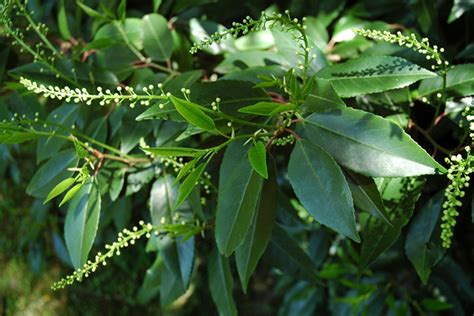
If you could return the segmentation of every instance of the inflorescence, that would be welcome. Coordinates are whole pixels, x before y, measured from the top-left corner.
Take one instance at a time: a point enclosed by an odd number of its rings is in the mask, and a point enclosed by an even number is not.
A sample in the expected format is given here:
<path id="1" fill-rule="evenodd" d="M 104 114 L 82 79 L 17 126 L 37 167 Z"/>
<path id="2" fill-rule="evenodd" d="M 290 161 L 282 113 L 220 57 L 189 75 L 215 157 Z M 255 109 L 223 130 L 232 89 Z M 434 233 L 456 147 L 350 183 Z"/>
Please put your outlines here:
<path id="1" fill-rule="evenodd" d="M 143 94 L 137 94 L 133 87 L 126 86 L 125 88 L 118 86 L 114 92 L 109 89 L 104 89 L 101 87 L 97 87 L 97 93 L 91 93 L 85 88 L 70 88 L 67 86 L 63 88 L 56 86 L 40 84 L 23 77 L 20 77 L 20 82 L 28 90 L 38 94 L 42 94 L 48 98 L 62 100 L 63 98 L 66 102 L 85 103 L 90 106 L 93 101 L 99 101 L 99 104 L 103 106 L 112 102 L 119 104 L 125 101 L 130 102 L 130 107 L 134 107 L 137 102 L 146 106 L 150 105 L 150 102 L 154 100 L 166 100 L 172 95 L 168 93 L 163 92 L 163 84 L 159 83 L 156 87 L 161 91 L 158 95 L 153 93 L 155 86 L 151 85 L 142 88 Z"/>
<path id="2" fill-rule="evenodd" d="M 157 226 L 141 221 L 139 222 L 140 228 L 136 226 L 131 230 L 125 229 L 118 233 L 118 240 L 104 247 L 108 250 L 103 254 L 99 251 L 92 262 L 91 259 L 85 263 L 83 267 L 78 269 L 68 276 L 53 284 L 51 288 L 55 290 L 61 289 L 72 284 L 76 281 L 80 282 L 94 272 L 101 266 L 107 266 L 107 260 L 115 255 L 119 256 L 122 249 L 130 245 L 134 245 L 137 240 L 144 236 L 148 239 L 154 235 L 158 237 L 162 235 L 169 235 L 175 238 L 182 235 L 184 239 L 200 232 L 204 229 L 204 226 L 196 225 L 194 223 L 168 224 Z"/>
<path id="3" fill-rule="evenodd" d="M 376 40 L 380 40 L 406 47 L 414 50 L 421 54 L 426 56 L 426 59 L 434 61 L 435 65 L 431 65 L 433 70 L 439 67 L 443 69 L 450 64 L 449 62 L 444 60 L 441 54 L 444 52 L 444 48 L 439 48 L 435 45 L 431 47 L 428 38 L 423 38 L 420 42 L 417 38 L 415 34 L 410 34 L 410 36 L 403 35 L 399 30 L 396 34 L 387 31 L 383 31 L 367 29 L 353 29 L 354 33 L 366 37 Z"/>
<path id="4" fill-rule="evenodd" d="M 471 146 L 467 146 L 463 149 L 466 153 L 466 157 L 463 158 L 461 154 L 454 155 L 449 158 L 446 158 L 446 162 L 450 165 L 447 178 L 451 181 L 445 191 L 445 200 L 443 204 L 443 212 L 441 228 L 441 236 L 443 247 L 448 248 L 451 246 L 451 241 L 453 234 L 453 229 L 456 223 L 456 217 L 460 214 L 457 210 L 458 207 L 462 206 L 460 199 L 465 196 L 465 189 L 469 187 L 470 175 L 473 171 L 474 157 L 471 152 Z M 464 113 L 469 123 L 469 129 L 471 141 L 474 140 L 474 114 L 469 114 L 470 108 L 466 107 Z"/>
<path id="5" fill-rule="evenodd" d="M 291 17 L 289 12 L 287 9 L 284 14 L 274 12 L 270 15 L 263 11 L 262 10 L 260 18 L 256 20 L 248 16 L 240 23 L 238 22 L 233 22 L 230 28 L 213 34 L 199 42 L 195 43 L 190 49 L 190 53 L 194 54 L 203 49 L 215 43 L 218 44 L 230 36 L 236 38 L 241 35 L 245 35 L 251 32 L 257 32 L 273 28 L 277 26 L 284 32 L 287 32 L 292 34 L 294 40 L 298 43 L 301 50 L 296 53 L 304 59 L 304 61 L 299 63 L 298 67 L 303 71 L 303 78 L 306 80 L 308 66 L 315 57 L 317 56 L 313 55 L 310 57 L 311 48 L 306 33 L 307 26 L 305 24 L 306 18 L 299 19 Z"/>

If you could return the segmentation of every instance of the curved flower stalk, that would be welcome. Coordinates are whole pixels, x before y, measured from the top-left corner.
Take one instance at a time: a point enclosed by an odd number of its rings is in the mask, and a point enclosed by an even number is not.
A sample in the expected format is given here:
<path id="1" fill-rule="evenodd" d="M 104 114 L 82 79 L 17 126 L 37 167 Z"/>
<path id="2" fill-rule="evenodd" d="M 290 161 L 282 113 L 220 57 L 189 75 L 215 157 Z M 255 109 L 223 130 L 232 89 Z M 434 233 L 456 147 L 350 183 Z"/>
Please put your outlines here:
<path id="1" fill-rule="evenodd" d="M 109 259 L 115 255 L 118 256 L 121 254 L 121 250 L 136 243 L 136 241 L 143 237 L 148 239 L 152 237 L 152 235 L 157 236 L 168 235 L 175 238 L 181 236 L 184 240 L 200 233 L 205 229 L 205 225 L 198 222 L 194 223 L 188 223 L 184 222 L 180 224 L 164 224 L 159 226 L 155 226 L 150 223 L 146 223 L 140 220 L 139 225 L 141 227 L 134 226 L 132 230 L 126 229 L 118 233 L 118 237 L 116 241 L 111 244 L 105 245 L 106 252 L 104 253 L 98 252 L 93 262 L 90 260 L 85 263 L 83 267 L 75 271 L 70 275 L 53 284 L 51 288 L 56 291 L 74 283 L 75 281 L 80 282 L 94 272 L 101 266 L 106 266 Z"/>

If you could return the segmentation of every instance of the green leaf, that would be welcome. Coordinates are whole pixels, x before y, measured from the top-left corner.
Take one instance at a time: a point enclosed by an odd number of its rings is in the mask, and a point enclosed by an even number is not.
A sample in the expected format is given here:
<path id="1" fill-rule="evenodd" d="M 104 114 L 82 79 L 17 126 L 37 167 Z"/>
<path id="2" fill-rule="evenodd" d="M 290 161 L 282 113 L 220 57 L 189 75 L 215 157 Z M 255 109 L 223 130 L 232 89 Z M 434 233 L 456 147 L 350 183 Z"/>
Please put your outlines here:
<path id="1" fill-rule="evenodd" d="M 356 229 L 355 212 L 352 198 L 350 190 L 341 170 L 335 161 L 320 147 L 305 140 L 300 140 L 296 144 L 291 154 L 288 166 L 288 177 L 297 197 L 310 214 L 320 223 L 321 223 L 359 243 L 360 239 Z"/>
<path id="2" fill-rule="evenodd" d="M 378 186 L 384 200 L 389 218 L 392 224 L 391 226 L 382 221 L 375 218 L 369 218 L 362 231 L 362 241 L 359 267 L 361 271 L 363 270 L 386 250 L 390 248 L 399 238 L 402 228 L 407 224 L 413 213 L 414 208 L 426 180 L 416 178 L 382 178 Z"/>
<path id="3" fill-rule="evenodd" d="M 101 199 L 99 191 L 91 177 L 82 187 L 79 192 L 75 195 L 70 204 L 67 213 L 65 223 L 65 236 L 66 244 L 73 266 L 77 269 L 81 268 L 86 262 L 94 241 L 98 227 L 101 204 Z"/>
<path id="4" fill-rule="evenodd" d="M 269 180 L 264 182 L 256 211 L 244 242 L 236 249 L 235 254 L 236 264 L 242 287 L 245 293 L 249 280 L 266 248 L 272 235 L 272 231 L 275 221 L 277 202 L 277 191 L 276 170 L 273 160 L 270 172 L 270 176 Z"/>
<path id="5" fill-rule="evenodd" d="M 58 184 L 51 190 L 43 204 L 45 204 L 62 193 L 70 187 L 75 181 L 75 179 L 73 178 L 66 178 Z"/>
<path id="6" fill-rule="evenodd" d="M 68 104 L 66 103 L 57 108 L 50 113 L 47 118 L 47 121 L 59 125 L 55 126 L 52 124 L 43 130 L 61 135 L 67 136 L 69 133 L 60 127 L 70 128 L 76 119 L 78 114 L 79 107 L 75 104 Z M 38 163 L 48 158 L 55 156 L 64 145 L 69 142 L 67 140 L 53 136 L 39 138 L 36 148 L 37 161 Z"/>
<path id="7" fill-rule="evenodd" d="M 143 40 L 144 50 L 146 54 L 154 60 L 159 61 L 164 61 L 168 60 L 171 56 L 173 49 L 173 42 L 171 33 L 168 27 L 168 23 L 166 19 L 162 16 L 155 13 L 154 13 L 143 16 Z"/>
<path id="8" fill-rule="evenodd" d="M 107 15 L 101 13 L 93 9 L 79 1 L 76 1 L 76 4 L 88 15 L 94 18 L 99 19 L 103 19 L 107 20 L 108 19 Z"/>
<path id="9" fill-rule="evenodd" d="M 427 174 L 437 174 L 446 172 L 445 168 L 439 164 L 422 148 L 396 124 L 377 115 L 351 108 L 345 108 L 321 113 L 314 113 L 305 119 L 303 124 L 303 132 L 310 141 L 320 146 L 330 154 L 342 165 L 358 173 L 368 176 L 382 177 L 411 176 Z"/>
<path id="10" fill-rule="evenodd" d="M 59 205 L 60 208 L 63 205 L 75 196 L 77 192 L 81 189 L 83 185 L 82 183 L 78 183 L 69 190 L 65 195 L 61 201 Z"/>
<path id="11" fill-rule="evenodd" d="M 330 81 L 322 79 L 316 78 L 313 86 L 305 101 L 302 105 L 303 109 L 308 112 L 320 112 L 337 108 L 346 107 L 345 103 L 341 99 L 337 94 L 332 85 Z"/>
<path id="12" fill-rule="evenodd" d="M 258 102 L 256 104 L 244 107 L 239 109 L 239 112 L 244 113 L 257 115 L 268 116 L 273 116 L 278 114 L 282 112 L 294 110 L 297 108 L 296 105 L 290 104 L 291 103 L 285 104 L 270 102 Z"/>
<path id="13" fill-rule="evenodd" d="M 154 182 L 150 195 L 150 211 L 153 225 L 161 225 L 164 223 L 170 224 L 174 223 L 175 214 L 179 214 L 179 220 L 188 219 L 192 218 L 192 211 L 189 207 L 189 204 L 183 204 L 178 208 L 173 208 L 179 192 L 179 188 L 175 183 L 175 178 L 169 175 L 165 175 Z M 183 242 L 182 238 L 174 239 L 166 236 L 157 240 L 167 269 L 175 276 L 177 281 L 180 282 L 182 288 L 186 289 L 188 287 L 194 265 L 195 249 L 195 242 L 193 237 Z"/>
<path id="14" fill-rule="evenodd" d="M 474 8 L 474 1 L 472 0 L 454 0 L 454 1 L 450 14 L 448 18 L 448 23 L 451 23 L 458 19 L 463 15 L 469 11 L 473 10 Z"/>
<path id="15" fill-rule="evenodd" d="M 438 225 L 439 216 L 442 206 L 444 196 L 442 191 L 431 198 L 424 206 L 414 217 L 410 224 L 405 241 L 405 252 L 408 258 L 415 268 L 418 275 L 424 284 L 426 284 L 431 273 L 431 268 L 435 266 L 442 258 L 446 250 L 442 247 Z"/>
<path id="16" fill-rule="evenodd" d="M 252 167 L 257 173 L 263 177 L 263 178 L 268 179 L 268 175 L 266 159 L 266 151 L 265 144 L 261 141 L 257 141 L 259 142 L 254 143 L 248 152 L 248 158 Z"/>
<path id="17" fill-rule="evenodd" d="M 123 188 L 126 169 L 119 168 L 114 170 L 113 169 L 110 181 L 109 194 L 111 201 L 115 201 L 118 197 Z"/>
<path id="18" fill-rule="evenodd" d="M 141 149 L 154 155 L 160 156 L 171 157 L 175 157 L 179 156 L 186 157 L 197 157 L 201 156 L 208 151 L 204 150 L 184 147 L 164 147 L 148 148 L 144 148 L 142 147 Z"/>
<path id="19" fill-rule="evenodd" d="M 123 21 L 126 17 L 126 10 L 127 0 L 121 0 L 119 5 L 117 9 L 117 14 L 119 19 Z"/>
<path id="20" fill-rule="evenodd" d="M 45 198 L 54 187 L 58 183 L 65 178 L 71 176 L 72 172 L 68 171 L 67 168 L 75 167 L 77 165 L 78 159 L 74 150 L 70 149 L 59 153 L 42 165 L 36 172 L 28 185 L 26 190 L 28 194 L 40 198 Z"/>
<path id="21" fill-rule="evenodd" d="M 0 144 L 16 144 L 26 142 L 32 140 L 34 140 L 40 137 L 39 135 L 33 132 L 10 131 L 9 131 L 3 131 L 0 135 Z"/>
<path id="22" fill-rule="evenodd" d="M 343 63 L 329 66 L 318 72 L 318 77 L 329 80 L 332 84 L 340 97 L 349 97 L 405 87 L 419 80 L 436 76 L 436 74 L 420 67 L 404 59 L 398 57 L 382 56 L 368 56 L 353 59 Z"/>
<path id="23" fill-rule="evenodd" d="M 143 49 L 144 43 L 144 24 L 143 20 L 136 18 L 127 18 L 123 21 L 115 20 L 104 25 L 95 33 L 94 40 L 105 38 L 110 39 L 116 40 L 130 45 L 139 50 Z"/>
<path id="24" fill-rule="evenodd" d="M 161 255 L 157 255 L 155 260 L 152 266 L 146 270 L 145 276 L 143 282 L 138 291 L 137 296 L 137 302 L 141 305 L 149 303 L 159 292 L 161 283 L 161 278 L 162 270 L 165 268 L 162 260 Z"/>
<path id="25" fill-rule="evenodd" d="M 213 119 L 207 115 L 200 109 L 198 105 L 186 100 L 181 99 L 171 96 L 170 99 L 173 104 L 178 112 L 190 123 L 205 130 L 210 131 L 215 130 L 215 125 Z"/>
<path id="26" fill-rule="evenodd" d="M 254 88 L 254 84 L 250 82 L 235 80 L 219 80 L 214 82 L 210 82 L 194 83 L 191 87 L 193 101 L 199 104 L 211 104 L 218 96 L 221 100 L 219 109 L 226 114 L 236 116 L 241 115 L 238 111 L 240 108 L 263 101 L 271 101 L 271 99 L 267 93 L 262 89 L 258 88 Z"/>
<path id="27" fill-rule="evenodd" d="M 447 93 L 460 97 L 474 94 L 474 64 L 463 64 L 461 65 L 455 65 L 447 71 L 446 78 L 446 85 Z M 439 75 L 438 77 L 426 79 L 421 81 L 418 91 L 420 97 L 440 92 L 443 90 L 443 78 Z"/>
<path id="28" fill-rule="evenodd" d="M 218 198 L 216 216 L 216 240 L 220 252 L 226 256 L 230 256 L 234 250 L 242 244 L 245 239 L 255 213 L 262 186 L 263 179 L 255 172 L 246 158 L 247 152 L 243 145 L 244 140 L 235 140 L 227 148 L 220 168 Z"/>
<path id="29" fill-rule="evenodd" d="M 154 119 L 165 119 L 174 121 L 179 122 L 186 122 L 186 120 L 179 114 L 174 106 L 169 102 L 164 102 L 166 103 L 153 104 L 146 110 L 138 116 L 136 118 L 137 121 L 147 120 Z"/>
<path id="30" fill-rule="evenodd" d="M 351 191 L 355 206 L 359 207 L 362 210 L 367 212 L 373 216 L 383 220 L 388 224 L 391 225 L 388 215 L 385 210 L 385 207 L 383 201 L 375 183 L 373 179 L 369 177 L 367 177 L 348 171 L 346 177 Z"/>
<path id="31" fill-rule="evenodd" d="M 270 243 L 269 251 L 272 259 L 275 257 L 277 263 L 282 263 L 286 266 L 290 265 L 291 267 L 295 267 L 297 271 L 290 271 L 293 273 L 297 273 L 305 279 L 317 282 L 319 278 L 318 276 L 318 272 L 314 263 L 307 253 L 299 246 L 297 242 L 287 231 L 282 225 L 276 224 L 273 229 L 272 236 Z"/>
<path id="32" fill-rule="evenodd" d="M 72 36 L 69 29 L 66 11 L 64 0 L 59 1 L 59 9 L 57 18 L 58 22 L 58 28 L 61 35 L 65 40 L 69 40 Z"/>
<path id="33" fill-rule="evenodd" d="M 209 257 L 208 276 L 209 274 L 209 286 L 212 298 L 221 316 L 228 316 L 237 315 L 237 308 L 232 294 L 233 288 L 233 280 L 228 259 L 222 256 L 217 249 L 213 249 L 213 250 Z"/>
<path id="34" fill-rule="evenodd" d="M 173 207 L 175 209 L 179 207 L 186 199 L 192 191 L 193 190 L 205 169 L 207 165 L 207 163 L 202 163 L 189 174 L 180 186 L 176 200 Z"/>
<path id="35" fill-rule="evenodd" d="M 153 11 L 156 12 L 157 12 L 162 2 L 162 0 L 153 0 Z"/>

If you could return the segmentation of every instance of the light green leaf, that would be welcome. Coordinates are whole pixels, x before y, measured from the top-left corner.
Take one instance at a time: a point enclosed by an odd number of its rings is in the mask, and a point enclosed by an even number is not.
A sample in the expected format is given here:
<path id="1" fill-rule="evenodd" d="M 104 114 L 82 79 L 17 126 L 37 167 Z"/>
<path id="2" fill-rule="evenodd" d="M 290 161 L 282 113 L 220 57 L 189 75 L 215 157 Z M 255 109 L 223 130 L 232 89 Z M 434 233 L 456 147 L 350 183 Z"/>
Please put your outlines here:
<path id="1" fill-rule="evenodd" d="M 438 222 L 444 196 L 442 190 L 430 199 L 419 212 L 418 211 L 410 224 L 405 241 L 405 252 L 408 258 L 415 268 L 418 275 L 424 284 L 426 284 L 431 273 L 431 270 L 442 258 L 446 250 L 441 245 L 440 233 L 437 224 Z"/>
<path id="2" fill-rule="evenodd" d="M 143 44 L 145 53 L 154 60 L 159 61 L 164 61 L 168 60 L 171 56 L 173 49 L 173 42 L 171 33 L 168 27 L 168 23 L 166 19 L 162 16 L 154 13 L 143 16 L 143 36 L 144 40 Z"/>
<path id="3" fill-rule="evenodd" d="M 101 204 L 101 197 L 97 188 L 91 177 L 82 187 L 79 192 L 75 195 L 70 204 L 67 213 L 65 223 L 65 236 L 66 244 L 71 260 L 75 269 L 81 268 L 86 262 L 94 241 L 98 227 Z"/>
<path id="4" fill-rule="evenodd" d="M 259 198 L 263 180 L 261 176 L 254 172 L 246 156 L 247 156 L 247 151 L 243 145 L 243 140 L 235 140 L 226 149 L 220 170 L 217 208 L 216 217 L 216 240 L 220 252 L 226 256 L 230 256 L 234 250 L 242 244 L 245 239 L 255 213 Z"/>
<path id="5" fill-rule="evenodd" d="M 312 112 L 320 112 L 337 108 L 346 107 L 345 103 L 341 99 L 337 94 L 333 86 L 330 81 L 322 79 L 316 78 L 313 86 L 305 101 L 302 105 L 302 107 L 305 111 Z"/>
<path id="6" fill-rule="evenodd" d="M 254 143 L 248 152 L 248 158 L 253 169 L 260 175 L 264 178 L 267 179 L 268 177 L 268 173 L 266 161 L 266 151 L 265 144 L 261 141 L 257 141 L 259 142 Z"/>
<path id="7" fill-rule="evenodd" d="M 405 87 L 419 80 L 436 76 L 436 74 L 420 67 L 404 59 L 398 57 L 384 56 L 368 56 L 353 59 L 343 63 L 329 66 L 318 72 L 318 77 L 329 80 L 332 84 L 340 97 L 350 97 Z"/>
<path id="8" fill-rule="evenodd" d="M 232 294 L 233 288 L 233 280 L 228 259 L 222 256 L 217 249 L 213 249 L 211 255 L 210 253 L 208 270 L 209 280 L 209 286 L 212 298 L 221 316 L 230 316 L 237 315 L 237 308 Z"/>
<path id="9" fill-rule="evenodd" d="M 178 195 L 174 204 L 173 208 L 175 209 L 179 207 L 186 199 L 192 191 L 195 186 L 200 178 L 205 169 L 207 165 L 207 163 L 203 163 L 200 165 L 191 172 L 186 178 L 181 185 L 179 189 Z"/>
<path id="10" fill-rule="evenodd" d="M 179 156 L 186 157 L 195 157 L 200 156 L 207 152 L 206 150 L 198 149 L 183 147 L 166 147 L 146 148 L 142 147 L 141 149 L 154 155 L 168 157 L 175 157 Z"/>
<path id="11" fill-rule="evenodd" d="M 34 140 L 40 137 L 39 135 L 33 132 L 10 131 L 9 131 L 3 131 L 0 135 L 0 144 L 16 144 L 26 142 L 32 140 Z"/>
<path id="12" fill-rule="evenodd" d="M 271 116 L 276 115 L 282 112 L 293 110 L 297 109 L 297 106 L 289 103 L 285 104 L 270 102 L 258 102 L 256 104 L 240 108 L 238 112 L 257 115 L 267 116 Z"/>
<path id="13" fill-rule="evenodd" d="M 355 212 L 352 198 L 350 190 L 341 170 L 335 161 L 320 147 L 305 140 L 300 140 L 296 144 L 291 154 L 288 166 L 288 177 L 297 197 L 310 214 L 320 223 L 321 223 L 359 243 L 360 239 L 356 229 Z"/>
<path id="14" fill-rule="evenodd" d="M 179 114 L 174 106 L 169 102 L 163 102 L 165 103 L 153 104 L 146 110 L 138 116 L 136 118 L 137 121 L 147 120 L 154 119 L 165 119 L 174 121 L 179 122 L 186 122 L 186 120 Z"/>
<path id="15" fill-rule="evenodd" d="M 73 178 L 66 178 L 58 184 L 51 190 L 43 204 L 45 204 L 62 193 L 70 187 L 75 181 L 75 179 Z"/>
<path id="16" fill-rule="evenodd" d="M 72 172 L 66 169 L 77 166 L 78 159 L 74 150 L 70 149 L 59 153 L 42 165 L 36 172 L 28 185 L 26 190 L 28 194 L 40 198 L 45 198 L 58 182 L 66 178 L 71 176 Z"/>
<path id="17" fill-rule="evenodd" d="M 446 78 L 446 85 L 447 93 L 453 94 L 460 97 L 474 94 L 474 64 L 463 64 L 461 65 L 456 65 L 451 68 L 447 71 Z M 419 87 L 418 92 L 420 96 L 425 96 L 443 91 L 443 79 L 440 75 L 439 77 L 426 79 L 422 81 Z"/>
<path id="18" fill-rule="evenodd" d="M 276 169 L 273 162 L 270 172 L 270 177 L 268 181 L 265 181 L 259 200 L 256 212 L 254 216 L 246 237 L 242 245 L 237 248 L 235 252 L 235 257 L 242 288 L 246 291 L 249 280 L 266 248 L 272 235 L 272 231 L 275 221 L 277 202 L 277 192 Z"/>
<path id="19" fill-rule="evenodd" d="M 215 130 L 215 125 L 213 119 L 207 115 L 200 109 L 198 105 L 186 100 L 181 99 L 171 96 L 170 99 L 173 104 L 178 112 L 190 123 L 205 130 L 210 131 Z"/>
<path id="20" fill-rule="evenodd" d="M 411 176 L 427 174 L 437 174 L 446 172 L 445 168 L 439 164 L 422 148 L 396 124 L 377 115 L 351 108 L 341 108 L 341 109 L 320 113 L 314 113 L 305 119 L 303 124 L 303 131 L 308 140 L 320 146 L 330 154 L 342 165 L 363 175 L 379 177 Z"/>
<path id="21" fill-rule="evenodd" d="M 79 1 L 76 1 L 76 4 L 88 15 L 94 18 L 107 20 L 108 19 L 107 15 L 101 13 L 93 9 Z"/>
<path id="22" fill-rule="evenodd" d="M 63 205 L 75 196 L 78 191 L 80 190 L 83 185 L 82 183 L 78 183 L 69 190 L 65 195 L 61 201 L 59 205 L 60 208 Z"/>
<path id="23" fill-rule="evenodd" d="M 71 38 L 71 34 L 69 29 L 66 11 L 64 0 L 59 1 L 59 7 L 57 19 L 58 21 L 58 28 L 60 33 L 63 38 L 63 39 L 68 40 Z"/>

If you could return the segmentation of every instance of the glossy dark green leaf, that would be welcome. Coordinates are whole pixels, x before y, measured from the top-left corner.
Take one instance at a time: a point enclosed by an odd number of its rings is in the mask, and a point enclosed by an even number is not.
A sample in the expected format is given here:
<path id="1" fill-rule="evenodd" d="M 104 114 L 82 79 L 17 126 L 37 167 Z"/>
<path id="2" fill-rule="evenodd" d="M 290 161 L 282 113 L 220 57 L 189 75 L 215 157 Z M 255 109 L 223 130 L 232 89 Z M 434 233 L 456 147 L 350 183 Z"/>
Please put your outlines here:
<path id="1" fill-rule="evenodd" d="M 363 270 L 386 250 L 390 248 L 399 238 L 402 228 L 407 224 L 411 217 L 416 203 L 426 180 L 414 178 L 384 178 L 377 184 L 384 200 L 387 212 L 392 225 L 388 225 L 383 221 L 371 217 L 366 223 L 361 234 L 362 236 L 360 269 Z"/>
<path id="2" fill-rule="evenodd" d="M 66 178 L 55 186 L 50 192 L 44 202 L 44 204 L 48 202 L 52 199 L 56 197 L 68 189 L 75 181 L 75 179 L 73 178 Z"/>
<path id="3" fill-rule="evenodd" d="M 345 104 L 337 94 L 332 85 L 330 81 L 322 79 L 316 78 L 313 86 L 305 101 L 302 105 L 303 109 L 308 112 L 319 112 L 343 107 L 347 106 Z"/>
<path id="4" fill-rule="evenodd" d="M 144 50 L 146 54 L 154 60 L 159 61 L 164 61 L 169 59 L 173 50 L 173 42 L 170 30 L 168 28 L 168 23 L 166 19 L 162 16 L 156 13 L 152 13 L 144 16 L 142 20 L 143 22 L 143 40 Z"/>
<path id="5" fill-rule="evenodd" d="M 157 255 L 157 256 L 152 266 L 146 270 L 145 276 L 143 282 L 138 291 L 137 296 L 137 301 L 141 304 L 146 304 L 152 300 L 159 292 L 161 283 L 161 278 L 162 270 L 165 268 L 162 260 L 161 255 Z"/>
<path id="6" fill-rule="evenodd" d="M 179 220 L 192 217 L 192 212 L 189 208 L 189 205 L 182 204 L 179 208 L 173 208 L 178 196 L 179 188 L 175 183 L 175 178 L 169 175 L 165 175 L 154 182 L 150 196 L 150 207 L 152 222 L 155 225 L 170 224 L 175 221 L 175 215 L 179 215 Z M 181 283 L 182 288 L 187 289 L 190 281 L 192 271 L 194 266 L 195 246 L 194 237 L 183 242 L 182 238 L 174 239 L 167 236 L 157 241 L 163 256 L 164 262 L 168 270 L 175 275 L 177 280 Z"/>
<path id="7" fill-rule="evenodd" d="M 213 119 L 203 112 L 199 107 L 199 106 L 189 101 L 181 99 L 171 96 L 170 99 L 173 104 L 178 112 L 190 123 L 205 130 L 210 131 L 215 130 L 215 125 Z"/>
<path id="8" fill-rule="evenodd" d="M 265 144 L 261 141 L 257 141 L 259 142 L 254 143 L 248 152 L 248 158 L 253 169 L 260 175 L 264 178 L 266 179 L 268 178 L 268 174 L 266 158 L 266 151 Z"/>
<path id="9" fill-rule="evenodd" d="M 270 102 L 258 102 L 256 104 L 244 107 L 239 109 L 239 112 L 244 113 L 258 115 L 267 116 L 271 116 L 276 115 L 282 112 L 293 110 L 297 108 L 295 105 L 289 103 L 285 104 Z"/>
<path id="10" fill-rule="evenodd" d="M 186 289 L 184 288 L 178 275 L 174 273 L 165 265 L 163 265 L 163 269 L 161 269 L 161 273 L 160 280 L 161 278 L 160 287 L 160 304 L 163 309 L 168 306 L 185 293 Z"/>
<path id="11" fill-rule="evenodd" d="M 343 63 L 329 66 L 318 72 L 318 77 L 329 80 L 340 97 L 349 97 L 405 87 L 419 80 L 436 76 L 436 74 L 420 67 L 404 59 L 398 57 L 382 56 L 369 56 L 353 59 Z"/>
<path id="12" fill-rule="evenodd" d="M 101 198 L 97 187 L 91 177 L 81 188 L 71 201 L 67 213 L 65 223 L 65 236 L 66 244 L 71 260 L 76 269 L 81 268 L 86 262 L 94 241 L 98 227 L 101 204 Z"/>
<path id="13" fill-rule="evenodd" d="M 262 186 L 263 179 L 252 168 L 247 158 L 247 149 L 243 146 L 244 140 L 235 140 L 227 148 L 220 168 L 218 197 L 216 219 L 216 240 L 220 252 L 226 256 L 230 256 L 234 250 L 242 244 L 245 239 L 255 213 Z"/>
<path id="14" fill-rule="evenodd" d="M 140 122 L 135 121 L 133 115 L 127 115 L 127 113 L 122 120 L 122 125 L 119 131 L 121 141 L 120 145 L 120 149 L 123 153 L 127 153 L 131 151 L 139 143 L 140 139 L 145 137 L 151 132 L 153 127 L 152 123 L 148 121 Z"/>
<path id="15" fill-rule="evenodd" d="M 273 229 L 272 236 L 269 247 L 270 254 L 278 258 L 276 263 L 282 263 L 286 266 L 290 266 L 295 268 L 291 273 L 296 273 L 305 279 L 315 282 L 319 279 L 318 272 L 314 263 L 306 252 L 299 246 L 297 242 L 282 225 L 276 224 Z"/>
<path id="16" fill-rule="evenodd" d="M 350 188 L 355 205 L 362 210 L 367 212 L 373 216 L 383 220 L 390 225 L 388 214 L 386 213 L 384 204 L 380 194 L 374 181 L 372 178 L 363 176 L 349 171 L 348 170 L 346 178 Z"/>
<path id="17" fill-rule="evenodd" d="M 300 140 L 296 144 L 291 154 L 288 166 L 288 177 L 297 197 L 310 214 L 320 223 L 321 223 L 359 243 L 360 239 L 356 229 L 355 212 L 352 198 L 350 190 L 341 170 L 335 161 L 320 147 L 305 140 Z"/>
<path id="18" fill-rule="evenodd" d="M 54 132 L 60 135 L 68 135 L 68 132 L 62 128 L 70 129 L 77 117 L 79 107 L 75 104 L 63 104 L 48 115 L 47 121 L 55 124 L 59 124 L 59 126 L 50 125 L 43 130 L 50 132 Z M 69 141 L 53 136 L 48 137 L 43 137 L 39 139 L 36 149 L 37 161 L 38 163 L 57 154 L 59 151 Z"/>
<path id="19" fill-rule="evenodd" d="M 236 263 L 242 287 L 246 291 L 250 277 L 254 271 L 270 240 L 272 235 L 272 231 L 275 221 L 277 202 L 277 191 L 276 170 L 273 163 L 270 169 L 270 178 L 264 182 L 256 211 L 244 242 L 236 249 L 235 254 Z"/>
<path id="20" fill-rule="evenodd" d="M 209 287 L 212 298 L 221 316 L 228 316 L 237 315 L 237 310 L 233 295 L 233 280 L 228 259 L 221 255 L 215 247 L 209 257 L 208 276 L 209 274 Z"/>
<path id="21" fill-rule="evenodd" d="M 415 215 L 410 224 L 405 241 L 405 252 L 408 258 L 415 268 L 418 275 L 424 284 L 426 284 L 431 273 L 431 269 L 441 260 L 444 254 L 445 250 L 442 246 L 440 236 L 440 232 L 438 226 L 440 213 L 444 197 L 442 190 L 430 199 Z"/>
<path id="22" fill-rule="evenodd" d="M 206 151 L 206 150 L 184 147 L 158 147 L 154 148 L 143 148 L 141 149 L 154 155 L 169 157 L 175 157 L 179 156 L 186 157 L 194 157 L 203 155 Z"/>
<path id="23" fill-rule="evenodd" d="M 331 155 L 342 165 L 363 175 L 379 177 L 384 176 L 392 177 L 397 176 L 409 176 L 444 173 L 446 169 L 436 162 L 432 157 L 398 126 L 392 122 L 374 114 L 351 108 L 342 108 L 337 110 L 312 114 L 306 118 L 303 124 L 303 131 L 309 141 L 319 145 Z"/>
<path id="24" fill-rule="evenodd" d="M 456 65 L 451 68 L 447 71 L 446 81 L 446 85 L 447 93 L 451 93 L 457 96 L 466 96 L 474 94 L 474 64 L 464 64 L 460 65 Z M 437 76 L 439 77 L 426 79 L 422 81 L 419 87 L 418 92 L 420 96 L 428 96 L 428 95 L 441 92 L 443 88 L 443 80 L 441 76 Z"/>
<path id="25" fill-rule="evenodd" d="M 70 149 L 59 153 L 42 165 L 36 172 L 28 185 L 26 190 L 28 194 L 40 198 L 45 198 L 52 189 L 62 180 L 70 176 L 72 172 L 66 169 L 77 166 L 78 159 L 74 150 Z"/>
<path id="26" fill-rule="evenodd" d="M 454 0 L 453 3 L 450 14 L 448 18 L 448 23 L 451 23 L 458 19 L 463 15 L 469 11 L 473 10 L 474 8 L 474 1 L 472 0 Z"/>

